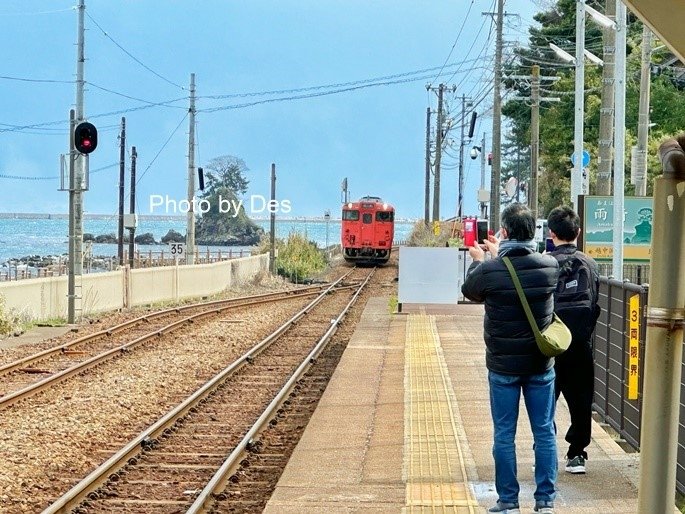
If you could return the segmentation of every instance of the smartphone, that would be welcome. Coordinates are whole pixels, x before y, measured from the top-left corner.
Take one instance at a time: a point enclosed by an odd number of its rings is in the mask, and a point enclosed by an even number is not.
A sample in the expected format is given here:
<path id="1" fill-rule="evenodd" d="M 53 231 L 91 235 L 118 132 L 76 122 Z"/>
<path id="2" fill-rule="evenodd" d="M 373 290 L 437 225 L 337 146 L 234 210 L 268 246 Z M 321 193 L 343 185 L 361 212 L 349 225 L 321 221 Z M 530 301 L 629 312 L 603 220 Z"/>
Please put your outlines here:
<path id="1" fill-rule="evenodd" d="M 488 220 L 477 220 L 477 243 L 481 245 L 483 244 L 483 241 L 488 239 L 489 230 L 488 229 Z"/>
<path id="2" fill-rule="evenodd" d="M 555 246 L 552 238 L 546 238 L 545 250 L 548 254 L 549 253 L 555 250 Z"/>

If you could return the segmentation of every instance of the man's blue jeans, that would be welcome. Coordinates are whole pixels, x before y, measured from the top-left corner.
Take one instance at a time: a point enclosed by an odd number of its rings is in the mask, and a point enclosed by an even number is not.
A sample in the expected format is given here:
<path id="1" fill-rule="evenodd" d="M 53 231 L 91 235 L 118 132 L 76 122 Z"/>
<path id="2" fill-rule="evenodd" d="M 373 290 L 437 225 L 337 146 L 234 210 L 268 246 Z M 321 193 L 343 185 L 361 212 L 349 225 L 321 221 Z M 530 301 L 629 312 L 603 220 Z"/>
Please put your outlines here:
<path id="1" fill-rule="evenodd" d="M 555 497 L 555 485 L 558 467 L 554 420 L 555 408 L 555 394 L 554 389 L 555 373 L 553 367 L 544 373 L 533 375 L 508 375 L 489 371 L 490 400 L 494 429 L 493 455 L 495 462 L 495 483 L 500 502 L 518 503 L 519 485 L 517 478 L 515 439 L 519 409 L 520 396 L 522 390 L 534 439 L 536 489 L 534 495 L 535 501 L 553 501 Z"/>

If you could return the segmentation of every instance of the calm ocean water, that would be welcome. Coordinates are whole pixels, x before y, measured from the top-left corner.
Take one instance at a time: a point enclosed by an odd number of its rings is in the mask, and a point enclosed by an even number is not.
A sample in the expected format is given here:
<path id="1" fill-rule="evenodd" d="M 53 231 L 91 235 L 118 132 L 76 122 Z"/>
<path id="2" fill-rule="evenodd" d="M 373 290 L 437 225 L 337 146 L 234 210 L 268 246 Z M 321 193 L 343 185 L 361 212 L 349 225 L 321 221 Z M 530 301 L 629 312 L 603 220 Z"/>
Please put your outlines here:
<path id="1" fill-rule="evenodd" d="M 18 219 L 0 217 L 0 264 L 12 258 L 18 258 L 29 255 L 60 255 L 68 253 L 68 220 L 64 218 L 40 218 Z M 329 244 L 339 243 L 340 237 L 340 221 L 307 220 L 301 219 L 276 221 L 276 237 L 285 238 L 292 232 L 302 233 L 322 247 L 326 244 L 327 235 Z M 158 242 L 171 228 L 185 235 L 185 218 L 175 217 L 146 217 L 138 220 L 137 236 L 150 231 Z M 99 235 L 117 232 L 117 219 L 113 217 L 86 217 L 84 224 L 84 232 Z M 118 246 L 111 244 L 93 244 L 93 256 L 116 256 Z M 412 223 L 396 223 L 395 240 L 406 240 L 412 228 Z M 162 245 L 136 245 L 142 251 L 163 249 Z M 269 232 L 269 220 L 259 220 L 255 222 Z"/>

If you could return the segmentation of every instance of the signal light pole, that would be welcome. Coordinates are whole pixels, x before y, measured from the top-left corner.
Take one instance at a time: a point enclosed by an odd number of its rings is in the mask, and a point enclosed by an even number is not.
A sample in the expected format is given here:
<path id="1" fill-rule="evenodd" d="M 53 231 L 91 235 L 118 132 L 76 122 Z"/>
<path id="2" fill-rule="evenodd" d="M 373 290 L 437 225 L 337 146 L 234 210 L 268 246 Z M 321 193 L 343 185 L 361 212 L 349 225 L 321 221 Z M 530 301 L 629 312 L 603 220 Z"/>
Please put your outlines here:
<path id="1" fill-rule="evenodd" d="M 94 149 L 93 140 L 88 138 L 80 139 L 85 135 L 82 130 L 84 117 L 84 41 L 85 31 L 84 26 L 85 0 L 78 0 L 77 39 L 76 106 L 70 112 L 69 180 L 69 253 L 67 322 L 72 325 L 75 321 L 76 303 L 76 290 L 75 277 L 82 275 L 83 269 L 83 191 L 87 189 L 84 179 L 87 175 L 87 153 L 77 153 L 75 149 Z M 92 144 L 82 145 L 87 140 Z"/>

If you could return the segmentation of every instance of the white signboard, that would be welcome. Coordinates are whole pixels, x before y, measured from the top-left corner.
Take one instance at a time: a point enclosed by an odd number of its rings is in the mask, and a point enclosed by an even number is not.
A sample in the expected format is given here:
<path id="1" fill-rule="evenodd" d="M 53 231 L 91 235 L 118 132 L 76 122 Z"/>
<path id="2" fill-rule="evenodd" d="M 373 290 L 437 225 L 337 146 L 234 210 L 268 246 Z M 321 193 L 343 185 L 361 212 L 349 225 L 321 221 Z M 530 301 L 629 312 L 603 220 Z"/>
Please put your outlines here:
<path id="1" fill-rule="evenodd" d="M 183 259 L 185 257 L 186 243 L 175 243 L 173 242 L 168 244 L 170 248 L 170 252 L 172 256 L 179 260 Z"/>
<path id="2" fill-rule="evenodd" d="M 410 247 L 400 246 L 399 268 L 398 303 L 449 304 L 456 304 L 461 297 L 461 285 L 463 281 L 464 253 L 455 248 L 423 247 Z"/>

